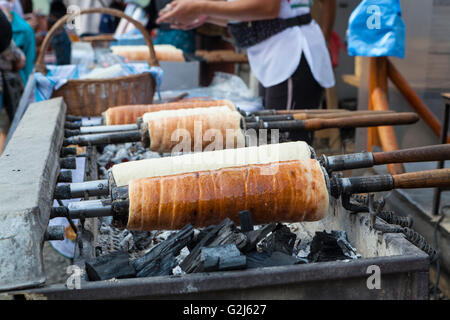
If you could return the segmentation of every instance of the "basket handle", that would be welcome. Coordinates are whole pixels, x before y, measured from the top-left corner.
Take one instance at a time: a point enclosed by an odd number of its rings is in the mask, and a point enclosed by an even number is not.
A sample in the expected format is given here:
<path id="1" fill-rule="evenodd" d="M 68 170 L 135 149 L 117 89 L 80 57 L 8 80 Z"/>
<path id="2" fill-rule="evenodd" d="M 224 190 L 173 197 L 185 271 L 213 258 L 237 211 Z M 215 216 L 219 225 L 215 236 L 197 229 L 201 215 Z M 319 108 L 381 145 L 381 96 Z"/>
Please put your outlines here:
<path id="1" fill-rule="evenodd" d="M 44 75 L 48 72 L 44 63 L 44 57 L 48 47 L 51 39 L 59 28 L 63 26 L 68 20 L 74 18 L 76 15 L 100 13 L 123 18 L 127 20 L 135 26 L 142 33 L 149 49 L 150 53 L 149 62 L 148 60 L 150 66 L 159 66 L 158 60 L 157 60 L 153 45 L 151 38 L 149 34 L 141 23 L 120 11 L 115 9 L 105 8 L 91 8 L 82 10 L 78 13 L 68 14 L 61 18 L 55 23 L 47 34 L 41 46 L 38 57 L 36 61 L 36 71 L 44 74 Z"/>

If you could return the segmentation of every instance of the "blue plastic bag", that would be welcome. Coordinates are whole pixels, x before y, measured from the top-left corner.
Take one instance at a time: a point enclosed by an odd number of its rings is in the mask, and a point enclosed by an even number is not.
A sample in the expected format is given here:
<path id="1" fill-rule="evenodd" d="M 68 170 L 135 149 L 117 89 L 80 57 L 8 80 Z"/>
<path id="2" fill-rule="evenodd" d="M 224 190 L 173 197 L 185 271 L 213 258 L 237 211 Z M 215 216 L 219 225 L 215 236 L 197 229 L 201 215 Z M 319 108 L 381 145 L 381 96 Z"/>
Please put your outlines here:
<path id="1" fill-rule="evenodd" d="M 355 9 L 350 16 L 349 21 L 349 26 L 347 31 L 348 53 L 351 56 L 368 56 L 372 57 L 387 56 L 394 56 L 404 58 L 405 52 L 405 26 L 401 14 L 401 9 L 399 0 L 363 0 Z"/>

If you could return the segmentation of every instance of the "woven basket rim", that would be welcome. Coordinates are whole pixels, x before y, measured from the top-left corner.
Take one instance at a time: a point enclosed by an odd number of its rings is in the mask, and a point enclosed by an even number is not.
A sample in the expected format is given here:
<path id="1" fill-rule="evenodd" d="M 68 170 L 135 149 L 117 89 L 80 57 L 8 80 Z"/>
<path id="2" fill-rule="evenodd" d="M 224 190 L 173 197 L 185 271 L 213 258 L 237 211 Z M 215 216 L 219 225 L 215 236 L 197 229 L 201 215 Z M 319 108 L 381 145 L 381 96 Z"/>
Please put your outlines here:
<path id="1" fill-rule="evenodd" d="M 134 80 L 142 77 L 146 77 L 150 76 L 152 79 L 156 81 L 153 76 L 153 75 L 147 72 L 143 72 L 145 73 L 142 73 L 131 75 L 116 77 L 112 78 L 96 79 L 71 79 L 67 81 L 65 85 L 69 83 L 74 84 L 93 83 L 106 83 L 117 82 L 125 80 Z"/>

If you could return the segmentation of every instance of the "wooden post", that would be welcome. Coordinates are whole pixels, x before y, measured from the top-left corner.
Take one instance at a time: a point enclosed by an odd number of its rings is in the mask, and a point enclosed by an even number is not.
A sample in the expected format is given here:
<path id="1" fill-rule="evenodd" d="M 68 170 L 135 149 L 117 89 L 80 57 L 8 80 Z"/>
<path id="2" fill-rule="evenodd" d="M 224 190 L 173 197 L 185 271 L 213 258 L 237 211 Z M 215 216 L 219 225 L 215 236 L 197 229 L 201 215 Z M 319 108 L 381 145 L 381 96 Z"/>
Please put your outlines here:
<path id="1" fill-rule="evenodd" d="M 417 112 L 421 117 L 429 126 L 439 138 L 441 131 L 441 124 L 438 119 L 423 102 L 396 68 L 387 58 L 387 67 L 388 75 L 390 79 L 395 85 L 404 97 Z M 447 137 L 446 141 L 450 144 L 450 137 Z"/>
<path id="2" fill-rule="evenodd" d="M 377 79 L 376 80 L 377 71 L 376 58 L 370 58 L 369 63 L 369 95 L 368 108 L 370 111 L 374 110 L 373 105 L 371 98 L 371 95 L 376 85 Z M 373 146 L 377 146 L 381 147 L 381 143 L 378 134 L 377 128 L 368 128 L 367 143 L 367 151 L 371 152 L 373 147 Z"/>
<path id="3" fill-rule="evenodd" d="M 388 87 L 387 82 L 387 61 L 386 57 L 378 57 L 370 59 L 370 67 L 369 104 L 372 110 L 386 111 L 389 110 L 389 106 L 387 96 L 387 91 Z M 369 131 L 369 143 L 374 142 L 378 139 L 378 141 L 384 151 L 393 151 L 398 149 L 398 144 L 393 126 L 383 126 L 375 128 L 371 133 Z M 388 170 L 390 174 L 399 174 L 405 172 L 403 164 L 388 164 Z"/>

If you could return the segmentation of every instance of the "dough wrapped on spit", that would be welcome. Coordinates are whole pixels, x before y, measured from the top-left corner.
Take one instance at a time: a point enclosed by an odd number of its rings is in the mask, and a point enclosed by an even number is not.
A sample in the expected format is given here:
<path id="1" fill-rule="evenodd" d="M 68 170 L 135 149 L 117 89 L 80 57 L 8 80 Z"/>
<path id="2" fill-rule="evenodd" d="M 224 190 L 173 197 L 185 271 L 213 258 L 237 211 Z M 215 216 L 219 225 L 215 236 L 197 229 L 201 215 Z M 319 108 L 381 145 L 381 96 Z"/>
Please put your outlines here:
<path id="1" fill-rule="evenodd" d="M 236 110 L 234 104 L 228 100 L 213 100 L 209 101 L 205 100 L 195 100 L 193 101 L 185 101 L 159 104 L 137 105 L 128 105 L 113 107 L 108 109 L 103 113 L 104 123 L 107 125 L 134 124 L 138 118 L 143 116 L 146 112 L 155 112 L 163 110 L 172 110 L 196 108 L 205 108 L 215 106 L 226 106 L 230 108 L 230 110 Z"/>
<path id="2" fill-rule="evenodd" d="M 290 222 L 309 221 L 316 221 L 325 217 L 329 207 L 329 199 L 326 181 L 319 162 L 315 160 L 310 159 L 260 164 L 253 164 L 245 166 L 225 168 L 216 170 L 187 173 L 161 177 L 145 178 L 131 181 L 129 187 L 129 206 L 127 230 L 179 229 L 189 222 L 196 227 L 202 227 L 218 223 L 227 217 L 238 223 L 238 212 L 242 210 L 250 210 L 255 224 L 261 224 L 276 221 Z"/>
<path id="3" fill-rule="evenodd" d="M 144 45 L 125 45 L 123 46 L 111 46 L 111 49 L 114 54 L 124 57 L 132 61 L 149 61 L 150 57 L 150 52 L 148 46 Z M 176 61 L 183 62 L 185 61 L 183 51 L 179 49 L 172 45 L 154 45 L 155 54 L 158 61 Z"/>
<path id="4" fill-rule="evenodd" d="M 110 169 L 116 185 L 120 187 L 128 185 L 132 180 L 148 177 L 154 177 L 209 170 L 216 170 L 222 168 L 241 166 L 245 166 L 251 164 L 263 164 L 280 161 L 299 160 L 306 160 L 311 158 L 311 149 L 304 141 L 297 141 L 295 142 L 289 142 L 241 148 L 210 151 L 186 154 L 169 157 L 146 159 L 135 161 L 125 162 L 115 165 Z"/>
<path id="5" fill-rule="evenodd" d="M 221 149 L 245 147 L 245 138 L 241 128 L 242 117 L 238 111 L 231 111 L 227 106 L 218 107 L 185 109 L 161 111 L 143 114 L 143 123 L 148 126 L 148 131 L 150 139 L 150 150 L 161 153 L 202 151 L 213 142 L 213 149 Z"/>

